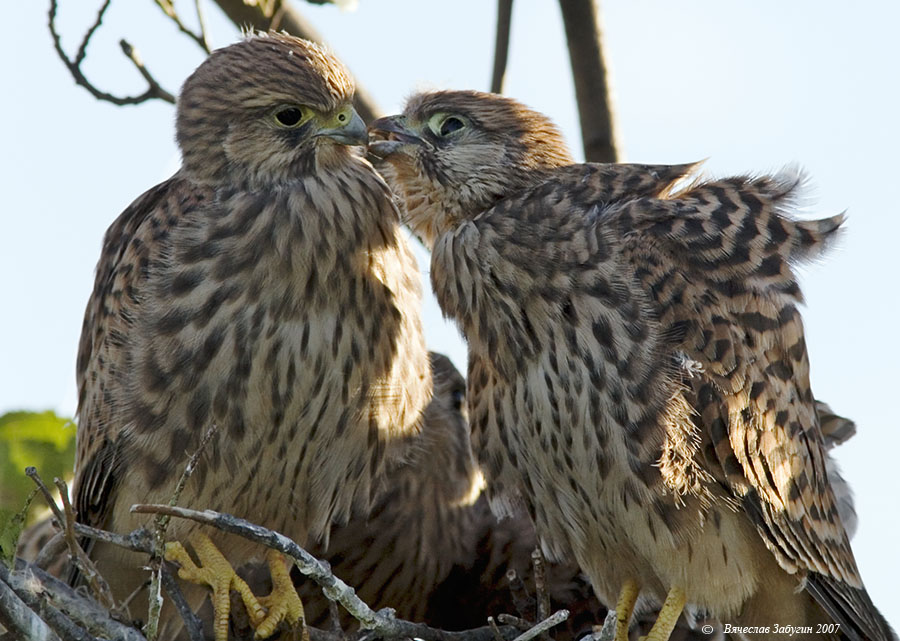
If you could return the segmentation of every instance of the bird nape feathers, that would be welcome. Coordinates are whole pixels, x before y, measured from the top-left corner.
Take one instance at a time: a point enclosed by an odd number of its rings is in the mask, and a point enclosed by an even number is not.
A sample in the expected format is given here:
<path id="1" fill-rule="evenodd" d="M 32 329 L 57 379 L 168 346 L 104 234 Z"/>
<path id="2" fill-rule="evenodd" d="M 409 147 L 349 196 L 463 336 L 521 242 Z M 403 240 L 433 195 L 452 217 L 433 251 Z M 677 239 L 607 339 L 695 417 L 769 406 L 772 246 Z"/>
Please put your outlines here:
<path id="1" fill-rule="evenodd" d="M 77 368 L 79 399 L 74 503 L 80 522 L 125 533 L 149 521 L 128 511 L 133 503 L 168 502 L 188 460 L 209 428 L 217 429 L 181 496 L 180 504 L 231 513 L 290 536 L 301 544 L 326 535 L 333 520 L 346 519 L 354 505 L 367 505 L 389 460 L 402 455 L 408 436 L 416 432 L 431 393 L 430 368 L 419 316 L 421 294 L 418 270 L 387 186 L 354 146 L 365 145 L 366 127 L 351 105 L 354 83 L 340 61 L 316 44 L 275 33 L 254 35 L 211 54 L 185 82 L 177 103 L 177 138 L 184 164 L 173 177 L 141 195 L 112 224 L 106 235 L 83 325 Z M 146 581 L 145 558 L 96 542 L 88 551 L 120 602 Z M 205 529 L 236 563 L 263 553 L 261 549 L 235 537 Z M 168 538 L 184 539 L 201 528 L 178 518 L 169 525 Z M 164 639 L 181 623 L 172 608 L 163 611 Z M 148 598 L 143 592 L 131 601 L 132 615 L 143 619 Z M 205 594 L 195 586 L 188 599 L 196 604 Z M 215 594 L 228 597 L 227 578 Z"/>
<path id="2" fill-rule="evenodd" d="M 503 513 L 524 508 L 532 517 L 545 549 L 557 558 L 571 552 L 603 602 L 625 613 L 616 635 L 621 640 L 639 590 L 643 607 L 667 605 L 649 639 L 665 639 L 685 605 L 691 616 L 707 615 L 738 626 L 804 625 L 797 638 L 890 639 L 893 635 L 863 587 L 826 473 L 819 419 L 809 383 L 809 366 L 798 305 L 802 300 L 792 265 L 819 255 L 837 234 L 844 216 L 801 222 L 791 215 L 803 179 L 797 172 L 710 180 L 696 176 L 694 165 L 668 166 L 574 164 L 559 131 L 547 118 L 506 97 L 470 91 L 445 91 L 413 95 L 403 113 L 371 124 L 369 150 L 399 199 L 407 223 L 432 250 L 431 280 L 443 312 L 457 321 L 469 344 L 468 399 L 473 442 L 495 511 Z M 773 629 L 753 638 L 778 638 Z"/>

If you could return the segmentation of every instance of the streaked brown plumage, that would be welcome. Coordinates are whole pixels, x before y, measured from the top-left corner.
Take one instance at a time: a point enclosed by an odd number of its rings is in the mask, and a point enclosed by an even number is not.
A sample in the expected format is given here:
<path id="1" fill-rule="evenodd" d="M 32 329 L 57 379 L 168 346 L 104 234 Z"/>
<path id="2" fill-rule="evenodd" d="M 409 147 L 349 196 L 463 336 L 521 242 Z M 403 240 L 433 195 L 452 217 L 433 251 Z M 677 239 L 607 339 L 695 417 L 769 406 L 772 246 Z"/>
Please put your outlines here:
<path id="1" fill-rule="evenodd" d="M 330 522 L 349 516 L 353 503 L 367 504 L 391 452 L 417 429 L 431 393 L 430 370 L 419 318 L 420 290 L 418 271 L 385 183 L 351 145 L 363 144 L 365 127 L 350 105 L 354 84 L 341 63 L 315 44 L 282 35 L 256 35 L 213 53 L 185 83 L 178 102 L 177 135 L 184 165 L 173 177 L 139 197 L 108 229 L 85 319 L 78 360 L 79 420 L 74 498 L 81 521 L 123 533 L 145 521 L 128 513 L 131 503 L 167 501 L 199 439 L 212 424 L 219 428 L 181 497 L 181 504 L 227 512 L 280 531 L 300 542 L 327 534 Z M 121 600 L 145 579 L 140 559 L 98 543 L 91 554 Z M 229 557 L 238 562 L 259 551 L 240 539 L 227 539 Z M 170 538 L 184 538 L 195 526 L 175 519 L 167 532 Z M 207 530 L 216 542 L 226 539 Z"/>
<path id="2" fill-rule="evenodd" d="M 446 356 L 431 353 L 434 392 L 419 434 L 410 438 L 410 457 L 391 466 L 370 512 L 359 510 L 349 522 L 333 526 L 328 545 L 311 544 L 309 551 L 330 563 L 333 572 L 356 590 L 373 608 L 392 607 L 401 618 L 458 631 L 485 625 L 488 616 L 506 612 L 516 614 L 505 573 L 513 569 L 533 591 L 531 555 L 537 541 L 528 518 L 496 520 L 482 492 L 482 478 L 474 462 L 464 404 L 466 382 Z M 589 631 L 591 623 L 602 622 L 601 606 L 591 594 L 589 585 L 573 563 L 547 564 L 548 590 L 555 607 L 565 607 L 574 612 L 568 626 L 556 629 L 556 639 L 574 639 Z M 322 628 L 329 626 L 328 602 L 318 588 L 295 571 L 295 577 L 311 625 Z M 267 573 L 260 563 L 242 569 L 255 592 L 264 593 L 268 590 Z M 342 611 L 342 622 L 346 630 L 353 630 L 354 622 Z M 239 633 L 239 638 L 252 638 L 252 629 Z"/>
<path id="3" fill-rule="evenodd" d="M 678 189 L 694 173 L 694 166 L 574 165 L 559 133 L 545 117 L 503 97 L 475 92 L 437 92 L 413 96 L 402 115 L 375 122 L 370 152 L 386 160 L 386 173 L 415 232 L 433 248 L 431 280 L 443 311 L 457 321 L 469 342 L 469 405 L 475 446 L 496 510 L 528 509 L 545 546 L 556 555 L 572 552 L 602 600 L 611 604 L 625 582 L 636 580 L 648 605 L 658 605 L 673 587 L 684 591 L 690 609 L 743 625 L 841 623 L 841 632 L 851 638 L 886 639 L 892 635 L 862 586 L 825 472 L 822 438 L 808 379 L 808 362 L 799 312 L 800 293 L 791 265 L 820 253 L 842 223 L 842 216 L 802 223 L 789 216 L 801 179 L 796 174 L 695 181 Z"/>

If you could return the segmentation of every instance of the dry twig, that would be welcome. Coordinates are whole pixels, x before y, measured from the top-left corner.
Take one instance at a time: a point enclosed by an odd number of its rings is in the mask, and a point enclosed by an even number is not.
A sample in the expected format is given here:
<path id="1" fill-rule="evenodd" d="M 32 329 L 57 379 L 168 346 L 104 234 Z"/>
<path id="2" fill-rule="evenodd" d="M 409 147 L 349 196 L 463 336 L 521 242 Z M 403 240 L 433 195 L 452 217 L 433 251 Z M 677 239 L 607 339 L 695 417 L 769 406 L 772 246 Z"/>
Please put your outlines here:
<path id="1" fill-rule="evenodd" d="M 524 583 L 517 573 L 514 569 L 509 569 L 506 574 L 509 585 L 509 589 L 513 604 L 520 616 L 526 619 L 533 616 L 535 609 L 535 602 L 528 594 Z"/>
<path id="2" fill-rule="evenodd" d="M 215 0 L 217 4 L 234 24 L 263 31 L 274 29 L 282 30 L 292 35 L 322 44 L 326 43 L 324 39 L 306 19 L 291 5 L 281 0 L 272 0 L 268 2 L 246 2 L 242 0 Z M 374 99 L 364 88 L 357 84 L 354 100 L 354 106 L 363 120 L 368 123 L 379 117 L 382 113 Z"/>
<path id="3" fill-rule="evenodd" d="M 435 629 L 426 625 L 398 619 L 390 608 L 374 611 L 356 595 L 354 590 L 330 572 L 326 566 L 290 539 L 281 534 L 239 518 L 209 510 L 200 511 L 165 505 L 140 504 L 132 506 L 132 512 L 146 514 L 165 514 L 188 519 L 211 526 L 224 532 L 231 533 L 278 551 L 292 559 L 300 571 L 319 585 L 328 599 L 339 602 L 363 627 L 382 637 L 415 637 L 428 641 L 493 641 L 493 630 L 488 626 L 462 632 L 453 632 Z"/>
<path id="4" fill-rule="evenodd" d="M 543 554 L 538 546 L 531 554 L 534 573 L 534 579 L 536 595 L 536 617 L 538 621 L 543 620 L 550 615 L 550 600 L 549 593 L 546 587 L 545 565 Z"/>
<path id="5" fill-rule="evenodd" d="M 155 518 L 153 534 L 154 544 L 149 565 L 151 572 L 151 578 L 148 593 L 149 603 L 147 624 L 145 631 L 149 641 L 155 641 L 157 634 L 158 626 L 162 603 L 161 594 L 162 564 L 165 548 L 165 535 L 171 517 L 160 514 Z M 207 445 L 218 429 L 217 424 L 212 424 L 203 435 L 198 446 L 189 459 L 169 501 L 169 506 L 175 506 L 178 502 L 188 480 L 195 469 Z M 190 611 L 185 604 L 186 612 Z M 186 626 L 189 621 L 185 620 Z"/>
<path id="6" fill-rule="evenodd" d="M 155 0 L 157 5 L 175 24 L 179 30 L 190 38 L 208 54 L 212 51 L 208 42 L 205 24 L 200 4 L 200 0 L 195 1 L 196 12 L 200 26 L 199 32 L 195 32 L 189 28 L 183 23 L 174 7 L 174 3 L 170 0 Z"/>
<path id="7" fill-rule="evenodd" d="M 74 526 L 75 522 L 74 511 L 68 499 L 68 490 L 65 482 L 59 479 L 55 479 L 63 506 L 63 511 L 58 507 L 49 489 L 42 480 L 34 467 L 30 466 L 24 472 L 32 479 L 40 490 L 61 527 L 69 554 L 78 571 L 84 575 L 88 585 L 98 599 L 107 609 L 112 610 L 117 608 L 108 584 L 98 571 L 95 566 L 76 539 Z"/>
<path id="8" fill-rule="evenodd" d="M 140 95 L 121 97 L 100 90 L 88 80 L 81 70 L 81 65 L 86 56 L 87 48 L 91 38 L 102 23 L 103 17 L 112 0 L 105 0 L 98 12 L 95 21 L 87 31 L 74 58 L 70 59 L 62 47 L 61 40 L 56 28 L 57 0 L 50 0 L 50 7 L 48 15 L 48 25 L 53 41 L 56 52 L 69 71 L 76 83 L 84 88 L 96 98 L 119 106 L 140 104 L 152 99 L 161 99 L 174 105 L 175 99 L 173 95 L 161 87 L 140 61 L 140 57 L 132 46 L 123 40 L 119 42 L 124 53 L 136 67 L 148 84 L 147 90 Z"/>

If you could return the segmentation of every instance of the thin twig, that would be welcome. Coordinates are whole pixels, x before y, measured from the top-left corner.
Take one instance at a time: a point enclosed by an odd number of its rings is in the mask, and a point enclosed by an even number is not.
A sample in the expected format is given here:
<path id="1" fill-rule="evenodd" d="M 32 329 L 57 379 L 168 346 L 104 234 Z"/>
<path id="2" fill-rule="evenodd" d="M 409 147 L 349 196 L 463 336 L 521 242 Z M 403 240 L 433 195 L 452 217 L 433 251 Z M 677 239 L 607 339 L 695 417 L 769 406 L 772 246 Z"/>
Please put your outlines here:
<path id="1" fill-rule="evenodd" d="M 161 580 L 162 586 L 180 614 L 184 623 L 189 636 L 190 641 L 203 641 L 204 637 L 201 621 L 191 609 L 184 596 L 173 575 L 163 567 L 161 570 Z"/>
<path id="2" fill-rule="evenodd" d="M 0 578 L 0 624 L 19 638 L 26 639 L 41 639 L 47 641 L 60 641 L 58 637 L 46 623 L 18 596 L 16 592 L 4 579 Z M 0 566 L 6 567 L 0 562 Z"/>
<path id="3" fill-rule="evenodd" d="M 200 33 L 194 32 L 183 23 L 174 7 L 174 3 L 168 0 L 156 0 L 157 5 L 175 24 L 179 30 L 197 43 L 207 54 L 211 51 L 207 41 L 201 13 L 199 6 L 199 0 L 196 2 L 198 17 L 200 20 Z"/>
<path id="4" fill-rule="evenodd" d="M 327 598 L 339 602 L 363 627 L 381 636 L 406 637 L 417 637 L 426 641 L 493 641 L 493 630 L 488 626 L 462 632 L 453 632 L 435 629 L 423 624 L 409 622 L 397 618 L 391 609 L 385 608 L 376 612 L 356 595 L 355 591 L 329 571 L 326 566 L 290 539 L 281 534 L 231 515 L 224 514 L 209 510 L 199 511 L 168 505 L 138 504 L 131 507 L 132 513 L 149 514 L 166 514 L 199 522 L 263 545 L 292 558 L 299 570 L 319 585 Z"/>
<path id="5" fill-rule="evenodd" d="M 155 641 L 157 635 L 162 603 L 161 599 L 160 584 L 165 547 L 165 535 L 171 518 L 165 515 L 157 515 L 154 521 L 154 546 L 149 565 L 151 573 L 150 585 L 148 592 L 149 603 L 147 624 L 145 628 L 145 632 L 149 641 Z M 199 445 L 189 459 L 177 483 L 169 502 L 169 506 L 176 506 L 187 483 L 198 463 L 206 447 L 219 427 L 214 423 L 206 431 L 200 441 Z"/>
<path id="6" fill-rule="evenodd" d="M 148 84 L 152 90 L 156 92 L 158 98 L 170 103 L 174 104 L 176 100 L 173 95 L 161 87 L 145 67 L 136 48 L 124 39 L 119 40 L 120 47 L 124 54 L 134 65 L 138 71 Z"/>
<path id="7" fill-rule="evenodd" d="M 119 106 L 140 104 L 153 99 L 161 99 L 174 104 L 174 98 L 171 93 L 164 90 L 154 78 L 140 64 L 138 68 L 148 84 L 148 89 L 140 95 L 121 97 L 100 90 L 96 87 L 86 78 L 81 70 L 80 66 L 86 56 L 86 52 L 90 40 L 97 28 L 101 25 L 103 16 L 111 1 L 106 0 L 98 12 L 96 20 L 87 32 L 74 59 L 70 59 L 64 50 L 55 23 L 58 6 L 57 0 L 50 0 L 50 8 L 48 14 L 48 25 L 54 44 L 54 48 L 60 59 L 68 69 L 76 84 L 83 87 L 98 100 L 106 101 Z"/>
<path id="8" fill-rule="evenodd" d="M 46 569 L 51 562 L 55 561 L 66 547 L 67 545 L 64 532 L 59 530 L 48 540 L 40 550 L 34 560 L 34 564 L 42 569 Z M 58 521 L 52 518 L 52 523 L 58 526 Z"/>
<path id="9" fill-rule="evenodd" d="M 195 10 L 200 32 L 199 34 L 202 40 L 202 46 L 207 53 L 211 53 L 211 46 L 209 42 L 208 29 L 202 7 L 202 0 L 195 0 Z"/>
<path id="10" fill-rule="evenodd" d="M 504 641 L 500 629 L 497 624 L 493 616 L 488 616 L 487 620 L 490 627 L 494 635 L 494 641 Z"/>
<path id="11" fill-rule="evenodd" d="M 273 20 L 277 18 L 277 28 L 295 36 L 319 43 L 324 44 L 324 39 L 293 5 L 281 1 L 268 4 L 261 2 L 236 2 L 232 0 L 215 0 L 219 7 L 234 24 L 241 26 L 248 26 L 254 29 L 264 31 L 275 27 Z M 363 120 L 369 123 L 383 114 L 375 100 L 364 88 L 357 84 L 353 100 L 354 106 Z"/>
<path id="12" fill-rule="evenodd" d="M 524 583 L 517 573 L 514 569 L 509 569 L 506 574 L 509 585 L 509 589 L 513 604 L 520 616 L 526 619 L 534 616 L 535 602 L 528 594 Z"/>
<path id="13" fill-rule="evenodd" d="M 550 616 L 551 610 L 549 593 L 546 587 L 546 582 L 544 558 L 539 546 L 533 550 L 531 555 L 534 573 L 534 578 L 536 597 L 536 620 L 541 621 Z M 543 635 L 544 641 L 549 641 L 549 636 Z"/>
<path id="14" fill-rule="evenodd" d="M 534 625 L 534 623 L 528 620 L 506 613 L 500 613 L 497 618 L 503 624 L 512 626 L 523 632 L 531 629 Z"/>
<path id="15" fill-rule="evenodd" d="M 99 10 L 94 23 L 85 34 L 74 59 L 74 63 L 77 67 L 82 63 L 86 56 L 87 48 L 91 38 L 102 23 L 103 17 L 105 13 L 111 4 L 111 0 L 105 0 L 105 1 Z"/>
<path id="16" fill-rule="evenodd" d="M 152 535 L 144 526 L 124 535 L 114 533 L 84 525 L 76 522 L 73 526 L 76 534 L 79 536 L 108 543 L 131 551 L 151 555 L 154 549 Z M 192 641 L 203 638 L 202 633 L 202 624 L 191 610 L 172 575 L 163 567 L 161 571 L 161 580 L 163 588 L 181 615 Z"/>
<path id="17" fill-rule="evenodd" d="M 594 626 L 594 628 L 592 636 L 595 641 L 611 641 L 615 638 L 617 623 L 617 616 L 615 610 L 609 610 L 602 626 Z"/>
<path id="18" fill-rule="evenodd" d="M 30 466 L 24 471 L 37 485 L 62 528 L 69 554 L 75 566 L 85 577 L 89 586 L 102 604 L 110 610 L 116 607 L 108 584 L 98 571 L 76 539 L 74 527 L 75 520 L 74 511 L 68 499 L 68 489 L 64 481 L 54 479 L 63 505 L 63 511 L 58 506 L 49 489 L 40 477 L 35 467 Z"/>
<path id="19" fill-rule="evenodd" d="M 93 599 L 84 596 L 64 582 L 54 577 L 35 565 L 17 558 L 16 567 L 16 575 L 28 578 L 30 585 L 29 589 L 44 595 L 52 601 L 53 605 L 73 621 L 90 633 L 105 638 L 114 638 L 123 641 L 144 641 L 144 637 L 134 628 L 111 617 L 109 611 Z"/>
<path id="20" fill-rule="evenodd" d="M 37 613 L 40 617 L 58 636 L 61 641 L 98 641 L 95 637 L 77 625 L 64 614 L 50 603 L 43 590 L 37 589 L 33 582 L 22 576 L 12 572 L 4 565 L 0 563 L 0 583 L 5 583 L 28 608 Z"/>
<path id="21" fill-rule="evenodd" d="M 552 615 L 541 621 L 529 630 L 518 636 L 512 641 L 529 641 L 541 635 L 553 627 L 568 619 L 569 614 L 568 610 L 563 609 L 558 611 Z"/>
<path id="22" fill-rule="evenodd" d="M 490 91 L 494 93 L 502 93 L 506 69 L 507 68 L 510 39 L 512 8 L 513 0 L 498 0 L 496 36 L 495 41 L 495 51 Z"/>

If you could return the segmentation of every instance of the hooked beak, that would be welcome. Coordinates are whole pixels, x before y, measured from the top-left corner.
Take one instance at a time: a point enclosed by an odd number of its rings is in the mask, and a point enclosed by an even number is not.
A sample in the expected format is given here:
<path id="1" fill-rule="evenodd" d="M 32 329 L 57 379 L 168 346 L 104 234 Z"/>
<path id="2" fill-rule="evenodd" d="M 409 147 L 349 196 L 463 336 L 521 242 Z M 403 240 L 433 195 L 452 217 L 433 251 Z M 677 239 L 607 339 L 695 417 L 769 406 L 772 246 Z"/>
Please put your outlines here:
<path id="1" fill-rule="evenodd" d="M 365 123 L 355 110 L 349 110 L 350 120 L 344 124 L 338 124 L 333 127 L 321 129 L 316 135 L 316 137 L 326 137 L 340 144 L 355 146 L 365 146 L 368 141 L 367 129 Z"/>
<path id="2" fill-rule="evenodd" d="M 424 140 L 410 131 L 405 125 L 405 117 L 401 115 L 396 115 L 377 119 L 369 127 L 369 139 L 368 152 L 377 158 L 385 159 L 405 146 L 412 144 L 422 146 L 426 144 Z"/>

